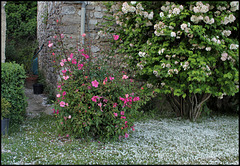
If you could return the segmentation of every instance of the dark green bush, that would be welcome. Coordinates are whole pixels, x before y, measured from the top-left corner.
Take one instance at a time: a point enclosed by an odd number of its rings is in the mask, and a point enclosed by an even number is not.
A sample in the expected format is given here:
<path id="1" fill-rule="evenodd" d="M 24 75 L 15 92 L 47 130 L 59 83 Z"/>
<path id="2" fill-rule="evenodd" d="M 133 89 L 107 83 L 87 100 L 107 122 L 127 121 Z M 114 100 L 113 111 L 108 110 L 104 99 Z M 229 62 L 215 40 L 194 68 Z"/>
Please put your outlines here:
<path id="1" fill-rule="evenodd" d="M 12 109 L 10 109 L 10 113 L 9 118 L 11 119 L 10 121 L 10 125 L 14 123 L 20 123 L 24 120 L 26 113 L 27 101 L 26 96 L 24 92 L 24 82 L 26 77 L 26 73 L 23 66 L 24 65 L 20 65 L 14 62 L 13 63 L 9 62 L 11 63 L 2 63 L 1 66 L 1 96 L 11 103 L 12 107 Z"/>

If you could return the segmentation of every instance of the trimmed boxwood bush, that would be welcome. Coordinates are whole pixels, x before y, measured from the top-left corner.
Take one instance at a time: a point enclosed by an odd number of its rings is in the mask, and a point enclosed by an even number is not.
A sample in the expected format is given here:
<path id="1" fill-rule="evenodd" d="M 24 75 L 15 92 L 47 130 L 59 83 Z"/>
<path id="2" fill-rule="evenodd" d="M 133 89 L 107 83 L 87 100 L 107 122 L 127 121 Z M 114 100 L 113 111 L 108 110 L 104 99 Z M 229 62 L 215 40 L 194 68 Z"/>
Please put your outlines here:
<path id="1" fill-rule="evenodd" d="M 26 96 L 24 92 L 24 82 L 26 77 L 26 73 L 24 69 L 23 65 L 20 65 L 14 62 L 13 63 L 9 62 L 11 63 L 2 63 L 1 66 L 1 96 L 11 103 L 12 107 L 10 110 L 10 116 L 9 114 L 10 121 L 10 125 L 14 123 L 20 123 L 23 121 L 26 114 L 27 100 Z"/>

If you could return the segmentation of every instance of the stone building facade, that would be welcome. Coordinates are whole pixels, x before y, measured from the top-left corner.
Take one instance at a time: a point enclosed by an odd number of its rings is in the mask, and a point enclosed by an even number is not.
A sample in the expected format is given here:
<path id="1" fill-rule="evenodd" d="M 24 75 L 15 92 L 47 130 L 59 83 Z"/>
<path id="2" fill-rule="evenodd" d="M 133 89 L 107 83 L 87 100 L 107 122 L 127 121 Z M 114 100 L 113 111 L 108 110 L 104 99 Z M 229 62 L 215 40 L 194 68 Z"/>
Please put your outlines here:
<path id="1" fill-rule="evenodd" d="M 101 51 L 108 45 L 106 38 L 101 35 L 99 35 L 100 27 L 98 24 L 105 21 L 104 17 L 106 9 L 102 2 L 81 1 L 38 1 L 37 26 L 37 36 L 39 44 L 39 50 L 42 46 L 42 50 L 39 52 L 38 57 L 39 70 L 43 72 L 45 77 L 48 84 L 56 87 L 57 80 L 60 78 L 54 73 L 53 63 L 52 65 L 48 46 L 48 42 L 53 40 L 54 33 L 54 29 L 56 29 L 56 19 L 62 24 L 58 24 L 60 28 L 67 40 L 66 42 L 70 48 L 71 46 L 71 42 L 79 43 L 84 42 L 81 35 L 82 35 L 83 31 L 86 33 L 88 38 L 92 41 L 91 48 L 92 55 L 95 57 L 100 56 Z M 82 25 L 84 22 L 84 28 Z"/>

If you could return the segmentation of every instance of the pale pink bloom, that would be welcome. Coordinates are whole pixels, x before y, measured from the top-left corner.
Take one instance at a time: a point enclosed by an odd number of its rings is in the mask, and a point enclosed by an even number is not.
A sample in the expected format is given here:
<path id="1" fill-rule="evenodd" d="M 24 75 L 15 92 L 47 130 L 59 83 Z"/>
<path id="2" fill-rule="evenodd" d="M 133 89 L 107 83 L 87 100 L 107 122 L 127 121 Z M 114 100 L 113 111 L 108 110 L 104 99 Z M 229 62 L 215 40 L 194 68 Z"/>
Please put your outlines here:
<path id="1" fill-rule="evenodd" d="M 67 61 L 66 59 L 64 59 L 60 61 L 64 62 L 68 62 Z"/>
<path id="2" fill-rule="evenodd" d="M 71 61 L 71 59 L 72 58 L 68 57 L 68 61 Z"/>
<path id="3" fill-rule="evenodd" d="M 62 62 L 59 63 L 61 64 L 59 65 L 64 66 L 64 63 Z"/>
<path id="4" fill-rule="evenodd" d="M 84 33 L 83 32 L 82 37 L 85 37 L 87 35 Z"/>
<path id="5" fill-rule="evenodd" d="M 69 137 L 68 133 L 66 136 L 67 137 Z"/>
<path id="6" fill-rule="evenodd" d="M 109 79 L 112 80 L 115 78 L 110 76 L 109 75 Z"/>
<path id="7" fill-rule="evenodd" d="M 125 97 L 128 98 L 130 96 L 127 94 L 125 94 Z"/>
<path id="8" fill-rule="evenodd" d="M 56 39 L 57 37 L 55 34 L 54 38 Z"/>
<path id="9" fill-rule="evenodd" d="M 64 36 L 65 35 L 61 34 L 61 38 L 64 38 Z"/>
<path id="10" fill-rule="evenodd" d="M 59 97 L 62 95 L 58 94 L 55 96 L 59 98 Z"/>
<path id="11" fill-rule="evenodd" d="M 62 70 L 62 73 L 66 73 L 67 70 Z"/>
<path id="12" fill-rule="evenodd" d="M 103 103 L 99 103 L 98 105 L 101 109 L 102 104 Z"/>
<path id="13" fill-rule="evenodd" d="M 121 111 L 121 115 L 124 115 L 124 111 Z"/>
<path id="14" fill-rule="evenodd" d="M 117 113 L 113 113 L 116 117 L 117 117 Z"/>
<path id="15" fill-rule="evenodd" d="M 57 87 L 58 89 L 61 88 L 61 85 L 58 85 Z"/>
<path id="16" fill-rule="evenodd" d="M 68 118 L 64 116 L 65 122 L 67 119 Z"/>
<path id="17" fill-rule="evenodd" d="M 60 123 L 63 124 L 63 122 Z"/>
<path id="18" fill-rule="evenodd" d="M 49 42 L 51 41 L 49 41 L 48 47 L 52 47 L 53 45 L 54 44 Z"/>
<path id="19" fill-rule="evenodd" d="M 125 126 L 127 123 L 127 121 L 125 121 Z"/>
<path id="20" fill-rule="evenodd" d="M 65 96 L 66 95 L 66 91 L 64 91 L 62 95 Z"/>
<path id="21" fill-rule="evenodd" d="M 133 82 L 133 79 L 130 79 L 130 82 Z"/>
<path id="22" fill-rule="evenodd" d="M 126 117 L 125 116 L 121 116 L 121 119 L 126 119 Z"/>
<path id="23" fill-rule="evenodd" d="M 128 138 L 129 134 L 125 133 L 125 138 Z"/>
<path id="24" fill-rule="evenodd" d="M 119 35 L 113 35 L 114 39 L 114 40 L 118 40 L 119 39 Z"/>
<path id="25" fill-rule="evenodd" d="M 122 79 L 127 79 L 128 77 L 129 76 L 123 75 Z"/>
<path id="26" fill-rule="evenodd" d="M 69 79 L 69 76 L 63 76 L 64 81 L 65 80 Z"/>
<path id="27" fill-rule="evenodd" d="M 70 114 L 68 118 L 71 119 L 71 115 Z"/>
<path id="28" fill-rule="evenodd" d="M 69 106 L 67 102 L 65 105 L 68 106 Z"/>
<path id="29" fill-rule="evenodd" d="M 106 99 L 104 99 L 103 102 L 107 103 L 109 101 Z"/>
<path id="30" fill-rule="evenodd" d="M 95 79 L 93 82 L 92 80 L 92 86 L 97 87 L 98 87 L 98 83 L 99 84 Z"/>
<path id="31" fill-rule="evenodd" d="M 60 107 L 65 107 L 65 103 L 66 102 L 62 101 L 58 104 L 60 104 Z"/>

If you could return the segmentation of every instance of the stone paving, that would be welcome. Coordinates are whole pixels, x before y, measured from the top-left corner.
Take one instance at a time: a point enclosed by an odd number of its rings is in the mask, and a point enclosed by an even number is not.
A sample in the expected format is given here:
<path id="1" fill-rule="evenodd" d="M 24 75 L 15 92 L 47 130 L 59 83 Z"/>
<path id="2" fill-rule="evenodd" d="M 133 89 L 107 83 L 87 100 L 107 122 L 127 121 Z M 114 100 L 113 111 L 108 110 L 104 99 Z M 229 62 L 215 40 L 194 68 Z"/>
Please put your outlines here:
<path id="1" fill-rule="evenodd" d="M 26 87 L 25 88 L 25 93 L 27 98 L 28 106 L 26 110 L 28 116 L 34 117 L 40 115 L 41 112 L 45 113 L 50 115 L 51 114 L 53 113 L 52 108 L 50 104 L 46 104 L 47 102 L 47 96 L 44 94 L 34 94 L 33 89 L 33 87 L 28 87 L 30 86 Z"/>

